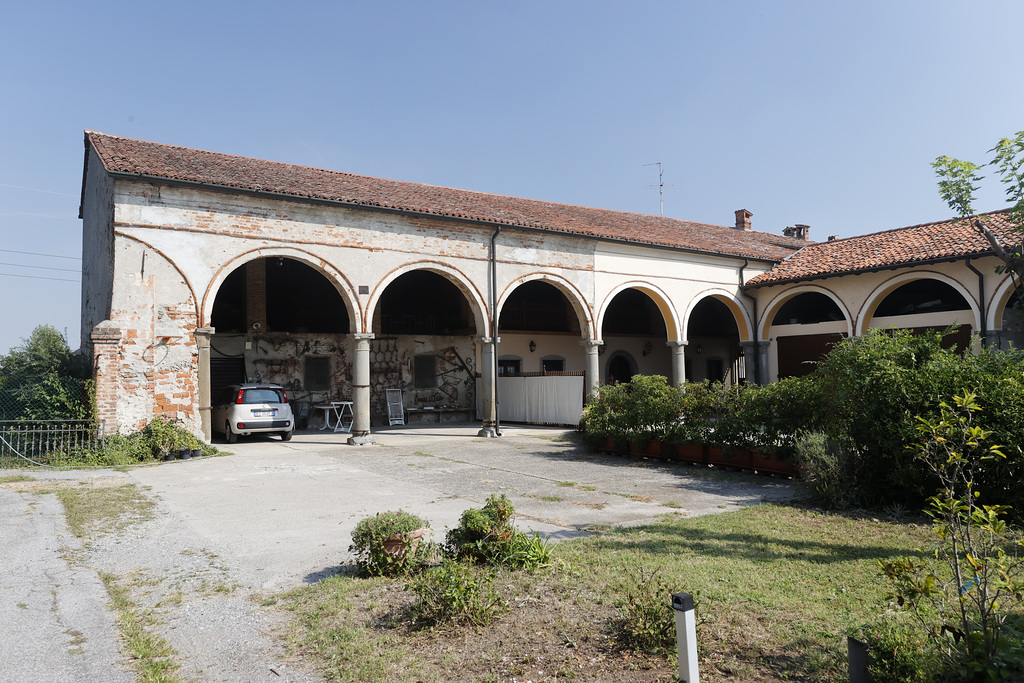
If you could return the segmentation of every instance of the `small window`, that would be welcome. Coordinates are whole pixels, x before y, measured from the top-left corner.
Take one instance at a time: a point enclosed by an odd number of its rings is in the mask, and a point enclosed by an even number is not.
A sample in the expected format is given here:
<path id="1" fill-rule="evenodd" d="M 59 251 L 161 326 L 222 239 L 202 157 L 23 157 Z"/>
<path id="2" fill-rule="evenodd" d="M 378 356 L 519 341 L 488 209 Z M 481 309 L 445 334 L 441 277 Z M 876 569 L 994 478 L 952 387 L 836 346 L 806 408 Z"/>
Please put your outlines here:
<path id="1" fill-rule="evenodd" d="M 330 358 L 310 356 L 305 358 L 304 365 L 304 386 L 307 391 L 325 391 L 330 389 Z"/>
<path id="2" fill-rule="evenodd" d="M 414 383 L 416 388 L 421 389 L 436 388 L 437 384 L 436 359 L 436 355 L 418 355 L 414 357 Z"/>
<path id="3" fill-rule="evenodd" d="M 565 372 L 565 359 L 560 357 L 551 357 L 541 359 L 541 369 L 543 373 L 554 372 Z"/>
<path id="4" fill-rule="evenodd" d="M 246 389 L 243 393 L 243 398 L 242 403 L 247 404 L 280 403 L 284 402 L 282 390 L 270 388 L 257 388 L 255 389 Z"/>
<path id="5" fill-rule="evenodd" d="M 498 376 L 516 376 L 522 374 L 522 360 L 519 358 L 507 358 L 498 360 Z"/>

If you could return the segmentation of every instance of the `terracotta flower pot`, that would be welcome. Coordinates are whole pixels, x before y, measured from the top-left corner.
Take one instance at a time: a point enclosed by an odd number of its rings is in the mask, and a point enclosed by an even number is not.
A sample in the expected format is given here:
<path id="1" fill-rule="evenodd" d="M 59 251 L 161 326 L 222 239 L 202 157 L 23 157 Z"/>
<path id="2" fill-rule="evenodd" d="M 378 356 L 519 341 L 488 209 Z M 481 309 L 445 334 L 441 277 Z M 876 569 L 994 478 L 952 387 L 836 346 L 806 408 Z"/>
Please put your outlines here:
<path id="1" fill-rule="evenodd" d="M 705 457 L 704 446 L 697 444 L 684 444 L 675 446 L 674 459 L 685 462 L 700 463 L 705 463 Z"/>
<path id="2" fill-rule="evenodd" d="M 657 439 L 651 439 L 645 444 L 641 444 L 634 442 L 629 442 L 629 452 L 633 455 L 641 455 L 653 457 L 661 457 L 663 452 L 662 441 Z"/>
<path id="3" fill-rule="evenodd" d="M 411 532 L 395 534 L 384 540 L 383 545 L 384 551 L 397 559 L 401 559 L 410 554 L 415 555 L 423 536 L 430 532 L 429 528 L 424 527 Z"/>

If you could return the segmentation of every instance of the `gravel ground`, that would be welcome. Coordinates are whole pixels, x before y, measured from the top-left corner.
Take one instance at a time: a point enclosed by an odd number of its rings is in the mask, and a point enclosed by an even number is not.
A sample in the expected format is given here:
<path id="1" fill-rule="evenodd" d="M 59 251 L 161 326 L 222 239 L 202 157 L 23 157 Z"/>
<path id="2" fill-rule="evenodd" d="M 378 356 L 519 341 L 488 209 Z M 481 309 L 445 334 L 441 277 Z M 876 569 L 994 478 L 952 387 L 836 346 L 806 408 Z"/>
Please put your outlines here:
<path id="1" fill-rule="evenodd" d="M 401 507 L 429 519 L 438 535 L 455 524 L 464 509 L 481 505 L 488 494 L 506 493 L 516 505 L 518 525 L 561 539 L 579 535 L 588 527 L 641 524 L 664 514 L 700 515 L 793 496 L 792 481 L 703 470 L 586 453 L 564 430 L 509 427 L 501 439 L 477 439 L 473 428 L 437 427 L 378 431 L 378 446 L 343 447 L 343 435 L 315 432 L 297 434 L 291 442 L 255 438 L 232 447 L 236 455 L 137 468 L 127 472 L 30 472 L 39 482 L 0 484 L 0 541 L 7 550 L 0 616 L 7 632 L 0 645 L 0 679 L 26 681 L 135 681 L 134 673 L 119 648 L 116 622 L 98 572 L 114 574 L 140 608 L 151 611 L 155 630 L 174 647 L 182 681 L 318 681 L 322 679 L 304 663 L 288 657 L 281 638 L 289 616 L 273 606 L 273 594 L 333 574 L 347 559 L 351 532 L 358 520 L 375 512 Z M 112 486 L 136 483 L 156 504 L 153 517 L 110 533 L 92 535 L 84 544 L 67 531 L 59 500 L 38 490 L 58 486 Z"/>

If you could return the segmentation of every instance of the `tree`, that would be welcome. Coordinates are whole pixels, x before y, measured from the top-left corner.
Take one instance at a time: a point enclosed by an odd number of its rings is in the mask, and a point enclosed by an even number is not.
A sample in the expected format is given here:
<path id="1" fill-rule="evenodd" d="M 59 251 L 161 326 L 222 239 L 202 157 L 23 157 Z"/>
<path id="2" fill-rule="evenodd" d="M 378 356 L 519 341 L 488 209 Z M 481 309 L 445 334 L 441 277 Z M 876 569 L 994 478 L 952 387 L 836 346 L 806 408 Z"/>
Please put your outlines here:
<path id="1" fill-rule="evenodd" d="M 7 419 L 85 419 L 91 412 L 87 385 L 83 380 L 87 377 L 86 369 L 79 355 L 71 351 L 63 335 L 50 325 L 40 325 L 34 329 L 30 336 L 6 355 L 0 357 L 0 417 Z"/>
<path id="2" fill-rule="evenodd" d="M 36 327 L 27 339 L 23 339 L 21 345 L 12 349 L 6 356 L 0 356 L 0 376 L 29 375 L 68 374 L 72 369 L 74 356 L 62 334 L 51 325 L 41 325 Z"/>
<path id="3" fill-rule="evenodd" d="M 978 184 L 985 177 L 978 174 L 982 167 L 974 163 L 945 156 L 938 157 L 932 164 L 939 178 L 939 191 L 942 198 L 956 214 L 965 219 L 974 218 L 973 224 L 989 242 L 997 256 L 1004 262 L 997 272 L 1009 272 L 1016 286 L 1024 280 L 1024 131 L 1019 131 L 1014 138 L 1003 138 L 988 152 L 994 156 L 985 166 L 992 166 L 1005 188 L 1007 198 L 1013 205 L 1007 215 L 1015 235 L 1012 244 L 1003 244 L 988 223 L 990 219 L 984 215 L 975 216 L 973 205 Z"/>

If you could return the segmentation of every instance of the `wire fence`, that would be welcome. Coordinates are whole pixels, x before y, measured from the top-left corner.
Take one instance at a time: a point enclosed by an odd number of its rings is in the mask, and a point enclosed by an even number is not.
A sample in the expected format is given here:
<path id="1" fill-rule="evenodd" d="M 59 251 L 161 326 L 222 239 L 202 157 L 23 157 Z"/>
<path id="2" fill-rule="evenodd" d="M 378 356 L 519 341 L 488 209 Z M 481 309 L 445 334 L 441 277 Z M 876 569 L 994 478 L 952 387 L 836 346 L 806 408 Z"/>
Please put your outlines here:
<path id="1" fill-rule="evenodd" d="M 41 375 L 12 374 L 0 375 L 0 420 L 57 420 L 68 419 L 79 420 L 91 418 L 91 381 L 52 374 Z"/>
<path id="2" fill-rule="evenodd" d="M 104 439 L 98 435 L 102 433 L 100 422 L 95 420 L 0 420 L 0 468 L 35 466 L 61 466 L 86 459 L 88 454 L 102 450 L 104 446 Z"/>
<path id="3" fill-rule="evenodd" d="M 98 421 L 92 419 L 91 381 L 51 374 L 42 375 L 8 374 L 0 376 L 0 468 L 32 466 L 62 466 L 74 460 L 79 462 L 90 453 L 103 448 Z"/>

